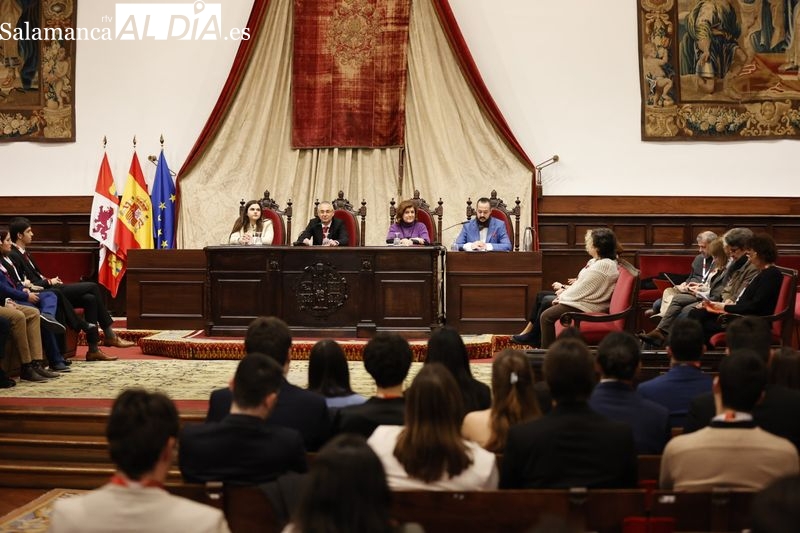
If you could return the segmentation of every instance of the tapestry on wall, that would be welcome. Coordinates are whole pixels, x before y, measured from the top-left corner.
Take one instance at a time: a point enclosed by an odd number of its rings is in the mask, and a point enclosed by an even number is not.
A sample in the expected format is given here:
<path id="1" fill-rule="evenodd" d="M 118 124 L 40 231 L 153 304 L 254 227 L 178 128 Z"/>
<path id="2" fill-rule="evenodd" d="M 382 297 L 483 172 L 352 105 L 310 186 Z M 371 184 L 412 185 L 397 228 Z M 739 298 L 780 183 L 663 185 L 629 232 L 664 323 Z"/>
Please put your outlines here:
<path id="1" fill-rule="evenodd" d="M 691 140 L 714 141 L 759 139 L 800 138 L 800 0 L 638 0 L 640 72 L 642 99 L 642 139 L 648 141 Z"/>
<path id="2" fill-rule="evenodd" d="M 0 0 L 0 141 L 25 141 L 70 142 L 75 140 L 75 128 L 74 89 L 77 0 Z"/>
<path id="3" fill-rule="evenodd" d="M 321 148 L 332 147 L 365 148 L 402 146 L 404 142 L 408 36 L 410 0 L 294 0 L 294 41 L 292 91 L 292 147 L 297 148 Z"/>

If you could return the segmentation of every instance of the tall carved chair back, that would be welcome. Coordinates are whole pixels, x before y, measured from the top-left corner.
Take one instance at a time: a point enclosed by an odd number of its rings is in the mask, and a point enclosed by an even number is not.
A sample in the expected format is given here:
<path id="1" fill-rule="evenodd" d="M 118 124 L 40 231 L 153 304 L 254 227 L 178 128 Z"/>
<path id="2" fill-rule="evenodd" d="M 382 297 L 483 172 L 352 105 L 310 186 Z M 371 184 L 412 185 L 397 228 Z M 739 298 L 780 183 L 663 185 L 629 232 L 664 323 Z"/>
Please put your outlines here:
<path id="1" fill-rule="evenodd" d="M 431 244 L 441 244 L 442 223 L 443 213 L 443 200 L 439 198 L 436 209 L 432 209 L 425 199 L 421 198 L 419 190 L 415 190 L 413 198 L 411 200 L 415 207 L 416 211 L 417 220 L 425 225 L 431 240 Z M 390 225 L 396 221 L 397 212 L 395 199 L 393 197 L 390 202 L 389 213 Z"/>
<path id="2" fill-rule="evenodd" d="M 273 227 L 273 236 L 272 245 L 285 245 L 289 243 L 291 232 L 292 208 L 292 201 L 288 200 L 286 209 L 281 210 L 277 202 L 271 198 L 271 194 L 269 190 L 265 190 L 262 198 L 258 200 L 260 206 L 262 210 L 262 219 L 271 220 Z M 240 202 L 239 212 L 241 217 L 243 215 L 246 202 L 243 198 Z"/>
<path id="3" fill-rule="evenodd" d="M 367 210 L 366 205 L 366 201 L 362 199 L 360 208 L 356 211 L 350 201 L 344 197 L 344 191 L 339 191 L 336 199 L 331 201 L 334 211 L 334 218 L 341 220 L 344 224 L 349 236 L 349 246 L 353 247 L 358 246 L 365 246 L 365 235 L 366 227 L 365 222 Z M 318 216 L 318 206 L 320 202 L 317 198 L 314 204 L 314 216 Z"/>
<path id="4" fill-rule="evenodd" d="M 497 190 L 492 190 L 489 199 L 491 207 L 491 216 L 505 222 L 507 233 L 511 241 L 513 251 L 519 251 L 519 228 L 521 209 L 519 196 L 515 201 L 515 208 L 509 209 L 503 200 L 497 197 Z M 466 214 L 467 221 L 476 214 L 476 210 L 472 206 L 472 201 L 470 197 L 467 201 Z"/>

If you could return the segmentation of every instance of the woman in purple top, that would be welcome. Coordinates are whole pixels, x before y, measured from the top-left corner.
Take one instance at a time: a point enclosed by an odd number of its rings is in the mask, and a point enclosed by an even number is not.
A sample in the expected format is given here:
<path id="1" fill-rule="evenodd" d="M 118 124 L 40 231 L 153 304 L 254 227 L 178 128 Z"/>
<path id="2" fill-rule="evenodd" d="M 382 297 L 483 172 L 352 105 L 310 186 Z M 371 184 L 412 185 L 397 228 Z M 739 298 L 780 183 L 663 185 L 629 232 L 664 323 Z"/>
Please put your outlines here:
<path id="1" fill-rule="evenodd" d="M 416 220 L 416 208 L 411 200 L 404 200 L 399 205 L 396 212 L 396 222 L 390 226 L 387 235 L 386 242 L 389 244 L 395 243 L 395 238 L 399 239 L 399 244 L 404 246 L 419 245 L 427 245 L 430 241 L 428 231 L 425 224 Z"/>

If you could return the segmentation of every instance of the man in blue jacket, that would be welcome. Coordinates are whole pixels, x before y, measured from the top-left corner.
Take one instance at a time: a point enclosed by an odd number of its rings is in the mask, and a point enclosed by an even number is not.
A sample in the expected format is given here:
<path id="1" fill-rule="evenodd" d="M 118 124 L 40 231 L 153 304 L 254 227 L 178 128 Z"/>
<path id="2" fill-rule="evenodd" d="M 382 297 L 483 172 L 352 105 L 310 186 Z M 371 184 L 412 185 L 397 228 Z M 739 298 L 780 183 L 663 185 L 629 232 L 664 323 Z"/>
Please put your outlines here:
<path id="1" fill-rule="evenodd" d="M 483 197 L 476 202 L 476 217 L 465 224 L 456 240 L 457 249 L 465 251 L 511 251 L 511 242 L 507 232 L 505 222 L 491 216 L 491 204 L 489 198 Z"/>

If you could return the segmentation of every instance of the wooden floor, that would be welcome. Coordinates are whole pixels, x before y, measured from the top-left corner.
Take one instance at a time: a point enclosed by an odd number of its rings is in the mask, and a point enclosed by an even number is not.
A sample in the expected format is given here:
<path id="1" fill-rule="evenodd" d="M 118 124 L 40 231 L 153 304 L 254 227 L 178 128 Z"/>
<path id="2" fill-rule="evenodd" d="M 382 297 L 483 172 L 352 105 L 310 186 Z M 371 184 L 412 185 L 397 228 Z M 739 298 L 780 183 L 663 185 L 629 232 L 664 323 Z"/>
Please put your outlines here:
<path id="1" fill-rule="evenodd" d="M 18 508 L 23 506 L 31 501 L 44 494 L 51 489 L 35 489 L 13 488 L 0 488 L 0 517 L 5 515 Z"/>

